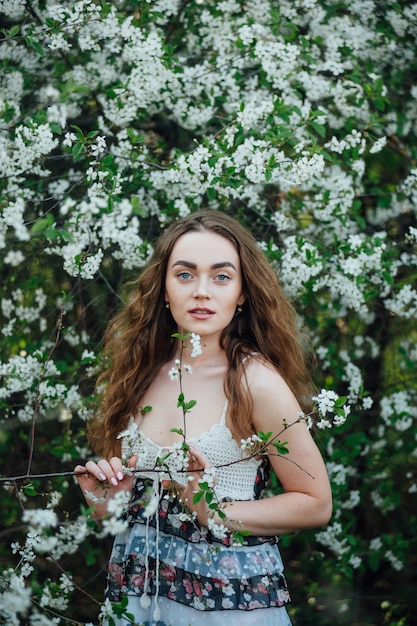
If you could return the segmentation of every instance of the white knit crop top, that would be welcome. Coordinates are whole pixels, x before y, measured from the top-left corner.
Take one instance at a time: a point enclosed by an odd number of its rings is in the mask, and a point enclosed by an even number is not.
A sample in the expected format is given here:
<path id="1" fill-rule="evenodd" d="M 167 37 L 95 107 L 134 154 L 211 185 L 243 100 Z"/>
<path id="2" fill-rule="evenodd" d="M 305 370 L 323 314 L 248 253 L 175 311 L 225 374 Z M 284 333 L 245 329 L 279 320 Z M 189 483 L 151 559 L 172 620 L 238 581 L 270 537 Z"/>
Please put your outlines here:
<path id="1" fill-rule="evenodd" d="M 226 400 L 219 423 L 214 423 L 210 430 L 194 438 L 189 438 L 190 443 L 195 443 L 208 458 L 212 466 L 216 468 L 217 483 L 216 488 L 216 494 L 219 499 L 229 498 L 233 500 L 254 500 L 254 486 L 258 470 L 263 460 L 249 457 L 247 453 L 240 448 L 226 424 L 226 417 L 228 404 Z M 132 417 L 127 430 L 121 435 L 122 441 L 122 457 L 129 458 L 133 455 L 138 455 L 137 468 L 140 472 L 138 475 L 154 479 L 156 474 L 148 470 L 156 469 L 157 459 L 162 457 L 171 449 L 157 444 L 142 432 Z M 172 479 L 182 484 L 186 483 L 186 474 L 182 472 L 171 472 Z M 221 467 L 224 463 L 228 466 Z"/>

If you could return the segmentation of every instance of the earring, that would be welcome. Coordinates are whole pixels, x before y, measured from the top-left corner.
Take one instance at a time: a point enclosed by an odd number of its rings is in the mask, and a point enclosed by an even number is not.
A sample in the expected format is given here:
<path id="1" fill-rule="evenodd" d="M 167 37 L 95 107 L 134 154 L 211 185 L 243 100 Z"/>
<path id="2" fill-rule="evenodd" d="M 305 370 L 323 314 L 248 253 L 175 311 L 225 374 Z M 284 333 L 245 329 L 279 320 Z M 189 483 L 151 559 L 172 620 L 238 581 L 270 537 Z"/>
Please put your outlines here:
<path id="1" fill-rule="evenodd" d="M 243 306 L 239 305 L 237 307 L 237 312 L 239 315 L 242 311 L 242 307 Z"/>
<path id="2" fill-rule="evenodd" d="M 170 305 L 169 302 L 166 302 L 165 305 L 166 309 L 170 309 Z"/>

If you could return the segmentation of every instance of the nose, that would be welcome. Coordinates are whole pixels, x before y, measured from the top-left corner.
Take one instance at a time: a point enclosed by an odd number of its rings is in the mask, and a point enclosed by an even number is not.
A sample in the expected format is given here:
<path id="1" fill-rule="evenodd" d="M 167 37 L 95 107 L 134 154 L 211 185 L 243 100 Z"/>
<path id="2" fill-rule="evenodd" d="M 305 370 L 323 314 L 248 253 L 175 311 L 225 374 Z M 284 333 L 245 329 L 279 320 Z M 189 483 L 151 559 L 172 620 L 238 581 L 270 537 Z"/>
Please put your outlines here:
<path id="1" fill-rule="evenodd" d="M 208 281 L 208 278 L 207 278 L 203 276 L 196 281 L 195 286 L 194 297 L 198 299 L 205 298 L 210 298 L 210 293 Z"/>

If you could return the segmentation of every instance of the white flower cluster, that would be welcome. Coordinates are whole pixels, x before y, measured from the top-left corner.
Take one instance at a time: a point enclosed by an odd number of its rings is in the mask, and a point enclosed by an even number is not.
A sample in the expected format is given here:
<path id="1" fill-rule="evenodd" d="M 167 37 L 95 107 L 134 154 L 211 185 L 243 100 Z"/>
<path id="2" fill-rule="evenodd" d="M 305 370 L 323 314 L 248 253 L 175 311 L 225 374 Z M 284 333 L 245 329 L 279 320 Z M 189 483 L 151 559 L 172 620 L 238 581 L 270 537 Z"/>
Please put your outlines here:
<path id="1" fill-rule="evenodd" d="M 386 299 L 385 304 L 388 310 L 390 310 L 395 314 L 407 319 L 415 319 L 417 316 L 417 290 L 413 288 L 411 284 L 406 284 L 401 287 L 397 293 L 390 298 Z"/>
<path id="2" fill-rule="evenodd" d="M 49 124 L 39 124 L 30 128 L 26 126 L 20 126 L 16 129 L 14 141 L 12 142 L 7 138 L 0 134 L 0 151 L 4 156 L 0 163 L 0 177 L 16 178 L 29 169 L 34 174 L 41 176 L 45 176 L 51 173 L 48 169 L 43 169 L 39 163 L 42 157 L 50 153 L 58 145 L 58 141 L 54 138 Z"/>
<path id="3" fill-rule="evenodd" d="M 26 615 L 31 605 L 32 599 L 32 591 L 30 587 L 25 584 L 24 578 L 16 574 L 13 569 L 3 571 L 0 577 L 1 588 L 0 597 L 0 618 L 4 618 L 4 623 L 10 624 L 10 626 L 18 626 L 22 623 L 20 618 Z"/>
<path id="4" fill-rule="evenodd" d="M 128 504 L 130 500 L 130 492 L 121 490 L 122 491 L 117 492 L 113 497 L 108 500 L 107 507 L 107 511 L 110 516 L 119 517 L 123 515 L 127 508 Z"/>
<path id="5" fill-rule="evenodd" d="M 399 432 L 409 431 L 417 422 L 417 413 L 416 394 L 412 390 L 408 391 L 399 391 L 387 396 L 383 396 L 380 402 L 380 411 L 381 417 L 387 427 L 393 427 Z"/>
<path id="6" fill-rule="evenodd" d="M 208 518 L 208 528 L 215 538 L 222 540 L 225 539 L 228 535 L 229 531 L 227 527 L 223 524 L 221 523 L 219 524 L 215 522 L 212 518 Z"/>
<path id="7" fill-rule="evenodd" d="M 68 607 L 69 595 L 74 590 L 74 583 L 64 572 L 60 578 L 59 583 L 57 583 L 47 580 L 43 586 L 42 593 L 39 603 L 41 607 L 49 607 L 56 610 L 64 610 Z"/>
<path id="8" fill-rule="evenodd" d="M 17 327 L 21 328 L 23 332 L 28 332 L 31 324 L 38 321 L 40 332 L 46 329 L 46 320 L 44 314 L 44 310 L 47 303 L 47 296 L 42 288 L 37 288 L 30 294 L 26 294 L 20 289 L 13 290 L 7 297 L 1 299 L 0 304 L 2 314 L 10 322 L 2 329 L 3 335 L 7 336 L 12 334 L 13 330 Z M 10 254 L 5 257 L 5 262 Z"/>
<path id="9" fill-rule="evenodd" d="M 328 462 L 326 465 L 327 470 L 332 483 L 336 485 L 347 485 L 349 477 L 356 476 L 356 471 L 353 467 L 339 463 L 332 462 Z"/>
<path id="10" fill-rule="evenodd" d="M 340 397 L 334 391 L 322 389 L 317 396 L 313 396 L 312 399 L 316 404 L 320 418 L 317 422 L 317 427 L 321 429 L 330 428 L 333 426 L 338 426 L 344 423 L 350 412 L 350 406 L 346 404 L 339 408 L 342 410 L 343 414 L 338 414 L 335 404 Z M 332 413 L 334 413 L 332 420 L 332 422 L 327 416 Z"/>
<path id="11" fill-rule="evenodd" d="M 174 366 L 172 366 L 168 372 L 168 374 L 169 378 L 173 381 L 179 380 L 181 371 L 181 363 L 180 359 L 175 359 Z"/>
<path id="12" fill-rule="evenodd" d="M 330 550 L 339 558 L 340 558 L 350 550 L 349 545 L 341 524 L 339 521 L 335 521 L 324 529 L 316 533 L 315 536 L 318 542 L 319 542 Z"/>
<path id="13" fill-rule="evenodd" d="M 37 531 L 41 531 L 46 528 L 51 528 L 56 526 L 58 521 L 57 517 L 55 512 L 49 509 L 26 509 L 23 514 L 22 521 L 28 524 L 29 526 Z"/>
<path id="14" fill-rule="evenodd" d="M 205 483 L 207 484 L 209 488 L 211 488 L 215 487 L 216 481 L 217 480 L 216 475 L 216 469 L 213 467 L 207 467 L 204 469 L 203 476 L 198 480 L 199 484 L 203 484 Z"/>
<path id="15" fill-rule="evenodd" d="M 54 408 L 59 405 L 69 410 L 80 408 L 80 395 L 76 386 L 68 386 L 63 383 L 58 383 L 59 371 L 53 360 L 44 361 L 45 356 L 35 351 L 35 355 L 22 354 L 11 357 L 7 363 L 0 363 L 0 375 L 3 384 L 0 388 L 0 399 L 11 399 L 15 393 L 24 393 L 25 405 L 17 410 L 17 417 L 23 422 L 27 422 L 34 418 L 35 397 L 43 410 Z"/>
<path id="16" fill-rule="evenodd" d="M 89 527 L 87 517 L 81 516 L 71 523 L 60 525 L 57 532 L 53 533 L 57 543 L 51 548 L 51 552 L 54 559 L 59 560 L 66 554 L 74 554 L 78 551 L 79 547 L 88 536 L 94 534 L 94 530 Z"/>
<path id="17" fill-rule="evenodd" d="M 184 477 L 189 465 L 188 448 L 181 442 L 176 442 L 168 448 L 164 449 L 164 456 L 159 459 L 158 464 L 163 468 L 168 468 L 166 475 L 163 471 L 161 475 L 160 480 L 168 479 L 166 480 L 171 480 L 173 475 L 176 475 L 180 477 L 180 482 L 184 482 Z"/>
<path id="18" fill-rule="evenodd" d="M 253 453 L 257 450 L 263 445 L 263 441 L 262 440 L 257 434 L 254 434 L 245 439 L 241 439 L 241 449 L 250 452 L 248 453 Z"/>
<path id="19" fill-rule="evenodd" d="M 196 357 L 202 354 L 201 339 L 199 335 L 195 333 L 191 333 L 190 344 L 191 342 L 192 348 L 191 357 L 195 358 Z"/>

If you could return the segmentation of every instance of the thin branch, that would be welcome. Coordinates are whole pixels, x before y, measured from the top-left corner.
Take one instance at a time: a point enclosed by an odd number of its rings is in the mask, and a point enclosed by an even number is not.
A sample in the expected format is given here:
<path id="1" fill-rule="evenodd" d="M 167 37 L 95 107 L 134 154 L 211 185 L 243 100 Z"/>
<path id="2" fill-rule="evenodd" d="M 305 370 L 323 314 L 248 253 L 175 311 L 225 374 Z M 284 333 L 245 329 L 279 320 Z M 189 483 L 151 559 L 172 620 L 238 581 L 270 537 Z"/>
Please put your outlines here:
<path id="1" fill-rule="evenodd" d="M 276 456 L 290 462 L 314 479 L 314 477 L 298 463 L 285 455 L 277 453 L 267 453 L 268 448 L 289 428 L 318 412 L 317 410 L 311 412 L 307 415 L 303 415 L 296 420 L 287 425 L 279 432 L 267 441 L 253 453 L 249 454 L 244 458 L 213 466 L 216 469 L 230 466 L 261 456 Z M 72 471 L 37 474 L 31 474 L 29 470 L 26 474 L 22 475 L 7 477 L 0 477 L 0 483 L 13 483 L 28 480 L 84 475 L 90 475 L 89 471 L 78 472 Z M 136 477 L 146 472 L 159 473 L 167 473 L 167 468 L 136 468 L 132 475 Z M 175 470 L 179 473 L 195 472 L 196 473 L 203 472 L 205 468 L 200 468 L 195 470 Z M 53 349 L 52 348 L 48 359 L 52 355 Z"/>
<path id="2" fill-rule="evenodd" d="M 46 372 L 48 364 L 59 342 L 61 333 L 63 326 L 63 320 L 65 313 L 63 306 L 61 306 L 60 312 L 57 324 L 57 329 L 54 343 L 51 348 L 46 360 L 39 378 L 36 393 L 34 411 L 31 432 L 31 439 L 27 471 L 27 475 L 30 475 L 31 471 L 34 451 L 35 433 L 37 419 L 39 414 L 40 398 L 40 387 Z"/>

